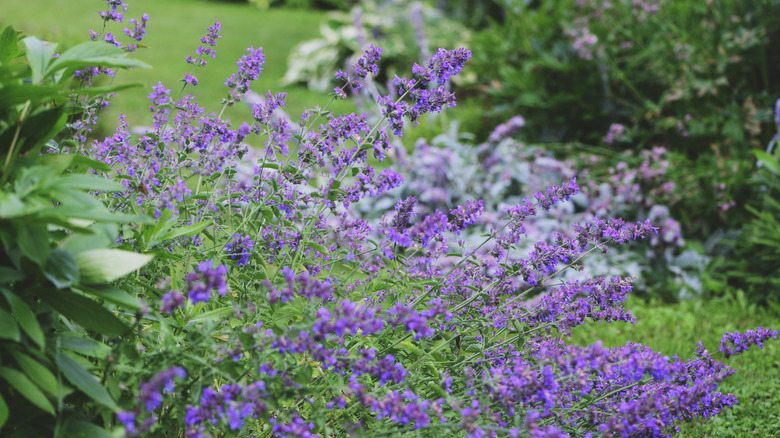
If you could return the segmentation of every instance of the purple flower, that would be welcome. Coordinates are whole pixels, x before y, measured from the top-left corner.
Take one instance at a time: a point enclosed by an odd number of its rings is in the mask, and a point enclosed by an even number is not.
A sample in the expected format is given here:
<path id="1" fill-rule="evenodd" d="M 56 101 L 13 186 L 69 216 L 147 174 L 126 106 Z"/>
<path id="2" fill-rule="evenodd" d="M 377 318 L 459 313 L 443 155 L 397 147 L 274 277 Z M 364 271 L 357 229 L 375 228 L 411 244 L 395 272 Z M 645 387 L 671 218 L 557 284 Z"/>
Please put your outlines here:
<path id="1" fill-rule="evenodd" d="M 193 75 L 186 73 L 183 74 L 184 77 L 183 81 L 187 84 L 191 84 L 195 86 L 199 85 L 198 79 Z"/>
<path id="2" fill-rule="evenodd" d="M 242 56 L 237 63 L 238 68 L 238 72 L 233 74 L 225 81 L 224 86 L 230 88 L 229 96 L 225 101 L 228 105 L 232 105 L 241 100 L 241 96 L 249 90 L 251 82 L 258 79 L 263 69 L 265 58 L 262 52 L 262 48 L 254 49 L 252 45 L 246 50 L 249 54 Z"/>
<path id="3" fill-rule="evenodd" d="M 753 345 L 757 345 L 761 350 L 763 347 L 763 342 L 769 338 L 777 339 L 778 330 L 766 329 L 759 327 L 755 330 L 749 330 L 741 334 L 738 330 L 733 333 L 726 332 L 721 341 L 719 351 L 723 352 L 725 358 L 744 353 Z"/>
<path id="4" fill-rule="evenodd" d="M 179 291 L 174 289 L 167 293 L 163 295 L 163 304 L 160 310 L 162 312 L 171 314 L 175 308 L 184 306 L 185 296 Z"/>
<path id="5" fill-rule="evenodd" d="M 233 235 L 232 240 L 226 245 L 225 250 L 231 259 L 236 260 L 239 267 L 247 265 L 249 262 L 249 258 L 254 247 L 255 243 L 248 235 L 245 236 L 241 233 L 237 233 Z"/>
<path id="6" fill-rule="evenodd" d="M 440 48 L 428 62 L 427 67 L 430 72 L 429 80 L 436 81 L 440 84 L 444 84 L 450 77 L 459 73 L 462 69 L 465 62 L 471 58 L 471 51 L 464 48 L 460 48 L 455 50 L 450 51 Z"/>
<path id="7" fill-rule="evenodd" d="M 196 271 L 191 272 L 185 277 L 187 284 L 188 296 L 193 303 L 201 302 L 205 302 L 209 300 L 213 291 L 217 290 L 220 295 L 224 295 L 227 291 L 227 285 L 226 280 L 227 268 L 223 265 L 213 269 L 213 261 L 209 260 L 199 264 Z"/>

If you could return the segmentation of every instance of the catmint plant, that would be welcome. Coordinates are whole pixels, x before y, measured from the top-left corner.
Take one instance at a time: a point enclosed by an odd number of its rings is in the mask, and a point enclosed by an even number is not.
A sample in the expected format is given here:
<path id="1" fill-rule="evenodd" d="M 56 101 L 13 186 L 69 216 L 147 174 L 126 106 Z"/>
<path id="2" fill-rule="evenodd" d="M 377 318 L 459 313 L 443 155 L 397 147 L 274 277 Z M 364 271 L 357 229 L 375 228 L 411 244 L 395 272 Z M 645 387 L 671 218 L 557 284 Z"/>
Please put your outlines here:
<path id="1" fill-rule="evenodd" d="M 76 380 L 77 390 L 99 395 L 91 405 L 69 397 L 64 401 L 82 416 L 126 436 L 261 436 L 298 437 L 364 435 L 467 436 L 653 436 L 673 433 L 678 423 L 713 416 L 737 401 L 716 388 L 733 371 L 700 346 L 695 360 L 673 359 L 634 342 L 615 348 L 569 345 L 560 336 L 587 322 L 635 321 L 624 304 L 634 279 L 618 275 L 566 278 L 565 272 L 584 269 L 589 255 L 656 236 L 660 228 L 648 220 L 626 221 L 614 216 L 581 218 L 536 240 L 528 232 L 536 218 L 552 214 L 580 196 L 582 180 L 573 174 L 510 202 L 496 203 L 495 198 L 461 199 L 444 209 L 419 209 L 422 192 L 398 199 L 376 220 L 361 218 L 356 205 L 403 185 L 403 176 L 391 167 L 377 171 L 375 162 L 394 153 L 391 138 L 414 126 L 421 116 L 456 106 L 455 94 L 444 86 L 470 60 L 471 51 L 442 49 L 395 80 L 398 93 L 381 95 L 376 102 L 382 116 L 374 123 L 364 114 L 332 114 L 327 105 L 307 111 L 297 124 L 280 114 L 285 94 L 271 92 L 251 104 L 252 122 L 236 127 L 216 113 L 208 113 L 187 90 L 198 83 L 188 72 L 177 96 L 160 83 L 149 94 L 154 130 L 135 136 L 122 118 L 114 135 L 79 148 L 96 170 L 120 183 L 93 195 L 116 214 L 145 218 L 122 224 L 109 241 L 117 251 L 155 258 L 95 294 L 117 305 L 105 311 L 129 328 L 113 337 L 99 334 L 74 354 L 84 363 L 96 363 L 100 379 Z M 227 88 L 223 108 L 240 102 L 262 75 L 263 52 L 253 44 L 224 83 Z M 382 50 L 370 44 L 349 71 L 336 72 L 335 100 L 377 73 Z M 754 332 L 727 334 L 721 349 L 727 358 L 777 335 L 776 331 L 760 328 Z M 220 25 L 215 22 L 188 63 L 205 67 L 202 55 L 213 55 Z M 134 299 L 140 303 L 134 313 L 123 310 Z M 480 239 L 468 238 L 475 227 L 484 232 Z M 522 120 L 514 119 L 503 131 L 518 128 Z"/>

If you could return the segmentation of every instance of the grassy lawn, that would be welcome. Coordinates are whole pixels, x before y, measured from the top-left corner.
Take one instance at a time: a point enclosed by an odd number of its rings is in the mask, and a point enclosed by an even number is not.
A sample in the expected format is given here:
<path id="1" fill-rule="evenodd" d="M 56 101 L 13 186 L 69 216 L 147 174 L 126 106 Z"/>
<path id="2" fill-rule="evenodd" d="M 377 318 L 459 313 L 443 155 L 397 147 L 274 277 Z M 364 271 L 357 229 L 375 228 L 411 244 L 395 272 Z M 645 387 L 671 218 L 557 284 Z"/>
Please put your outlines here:
<path id="1" fill-rule="evenodd" d="M 131 125 L 152 123 L 148 115 L 149 102 L 146 97 L 154 84 L 160 81 L 176 95 L 180 89 L 182 74 L 190 71 L 191 66 L 184 61 L 188 55 L 193 55 L 208 27 L 218 20 L 223 25 L 216 49 L 217 59 L 208 59 L 209 65 L 194 72 L 201 85 L 187 88 L 208 111 L 219 111 L 221 99 L 225 94 L 223 83 L 228 76 L 236 71 L 236 62 L 249 46 L 262 47 L 266 57 L 263 75 L 252 89 L 259 93 L 288 91 L 287 110 L 295 120 L 305 106 L 324 105 L 330 100 L 327 95 L 300 87 L 281 87 L 279 83 L 287 67 L 287 54 L 298 42 L 318 36 L 320 24 L 325 20 L 327 14 L 321 11 L 273 9 L 262 11 L 249 4 L 213 2 L 194 0 L 129 0 L 124 24 L 113 23 L 109 25 L 108 32 L 121 35 L 130 18 L 139 18 L 144 12 L 149 15 L 148 34 L 143 43 L 149 47 L 131 55 L 149 64 L 154 68 L 118 72 L 116 83 L 140 83 L 142 87 L 124 91 L 115 98 L 110 111 L 103 116 L 104 130 L 112 130 L 120 111 L 127 115 Z M 106 2 L 96 0 L 71 0 L 66 3 L 56 0 L 26 0 L 4 4 L 0 22 L 4 25 L 10 24 L 27 34 L 54 40 L 66 45 L 76 44 L 87 40 L 89 29 L 99 30 L 102 23 L 97 12 L 106 9 Z M 246 106 L 239 105 L 225 112 L 233 121 L 246 120 L 251 114 Z M 354 111 L 354 106 L 344 101 L 338 101 L 331 108 L 335 111 Z"/>
<path id="2" fill-rule="evenodd" d="M 700 340 L 711 353 L 718 351 L 722 334 L 727 331 L 754 329 L 758 326 L 780 328 L 780 317 L 763 309 L 747 305 L 744 297 L 736 296 L 707 302 L 703 301 L 684 302 L 674 305 L 648 304 L 636 299 L 630 300 L 626 307 L 631 309 L 637 321 L 636 325 L 615 323 L 611 324 L 592 324 L 579 327 L 573 331 L 572 342 L 582 345 L 588 344 L 600 339 L 608 346 L 624 345 L 626 341 L 639 342 L 670 356 L 676 354 L 685 359 L 692 358 L 696 342 Z M 689 437 L 715 437 L 780 436 L 780 356 L 780 341 L 769 340 L 761 351 L 756 348 L 743 355 L 730 358 L 725 362 L 737 370 L 736 374 L 729 378 L 720 388 L 721 392 L 732 393 L 738 397 L 739 403 L 731 410 L 722 413 L 712 420 L 685 425 L 680 436 Z"/>

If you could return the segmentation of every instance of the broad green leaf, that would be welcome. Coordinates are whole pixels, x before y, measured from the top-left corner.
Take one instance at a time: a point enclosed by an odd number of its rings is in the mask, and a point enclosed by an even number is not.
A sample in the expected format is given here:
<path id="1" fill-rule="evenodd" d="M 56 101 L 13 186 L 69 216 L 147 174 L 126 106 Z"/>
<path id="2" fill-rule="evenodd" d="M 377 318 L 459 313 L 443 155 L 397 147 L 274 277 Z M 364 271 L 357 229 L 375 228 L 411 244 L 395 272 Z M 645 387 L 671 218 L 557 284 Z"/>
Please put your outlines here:
<path id="1" fill-rule="evenodd" d="M 315 250 L 324 255 L 330 254 L 327 248 L 323 245 L 309 241 L 306 241 L 304 245 Z"/>
<path id="2" fill-rule="evenodd" d="M 17 270 L 10 267 L 4 266 L 0 266 L 0 284 L 7 284 L 26 278 L 25 274 Z"/>
<path id="3" fill-rule="evenodd" d="M 105 358 L 111 350 L 109 346 L 82 335 L 72 333 L 74 334 L 66 334 L 60 337 L 62 347 L 79 353 L 84 355 L 101 359 Z"/>
<path id="4" fill-rule="evenodd" d="M 104 307 L 95 301 L 83 296 L 68 291 L 64 289 L 59 291 L 47 289 L 38 289 L 33 292 L 50 306 L 64 315 L 68 318 L 84 327 L 107 335 L 120 336 L 126 333 L 130 328 Z"/>
<path id="5" fill-rule="evenodd" d="M 178 237 L 187 236 L 187 237 L 195 235 L 199 233 L 213 223 L 205 221 L 197 223 L 176 228 L 167 232 L 163 235 L 159 237 L 159 240 L 163 241 L 176 238 Z"/>
<path id="6" fill-rule="evenodd" d="M 120 278 L 139 269 L 152 260 L 153 255 L 135 253 L 133 252 L 115 249 L 95 249 L 80 253 L 75 256 L 81 274 L 81 278 L 84 283 L 108 283 Z"/>
<path id="7" fill-rule="evenodd" d="M 128 52 L 102 41 L 90 41 L 75 46 L 61 54 L 44 72 L 45 77 L 59 70 L 67 68 L 77 68 L 85 66 L 95 66 L 134 67 L 149 68 L 148 64 L 138 60 L 126 58 Z"/>
<path id="8" fill-rule="evenodd" d="M 98 223 L 92 224 L 88 222 L 84 224 L 93 232 L 93 234 L 81 233 L 71 235 L 62 245 L 62 249 L 75 254 L 89 250 L 101 248 L 106 248 L 112 246 L 116 241 L 118 234 L 118 230 L 115 224 L 111 223 Z"/>
<path id="9" fill-rule="evenodd" d="M 42 41 L 35 37 L 31 36 L 22 40 L 26 48 L 26 54 L 30 66 L 32 70 L 32 80 L 33 84 L 39 84 L 45 75 L 46 71 L 58 44 Z"/>
<path id="10" fill-rule="evenodd" d="M 17 41 L 17 33 L 12 26 L 7 26 L 0 36 L 0 64 L 6 64 L 17 56 L 19 52 Z M 1 423 L 0 427 L 2 427 Z"/>
<path id="11" fill-rule="evenodd" d="M 120 410 L 108 392 L 100 383 L 97 377 L 93 375 L 72 358 L 65 354 L 57 355 L 57 362 L 64 376 L 77 388 L 94 400 L 115 411 Z"/>
<path id="12" fill-rule="evenodd" d="M 20 153 L 25 152 L 30 153 L 30 151 L 37 156 L 40 152 L 43 145 L 61 132 L 67 121 L 67 115 L 64 106 L 56 106 L 56 107 L 37 112 L 25 120 L 19 135 L 20 141 L 24 143 L 18 149 Z"/>
<path id="13" fill-rule="evenodd" d="M 53 249 L 50 253 L 45 265 L 44 272 L 45 277 L 54 284 L 56 288 L 61 289 L 78 284 L 79 280 L 79 270 L 75 258 L 71 252 L 61 249 Z"/>
<path id="14" fill-rule="evenodd" d="M 110 165 L 100 161 L 85 157 L 81 155 L 75 154 L 68 154 L 74 156 L 72 163 L 75 168 L 87 168 L 92 169 L 103 172 L 109 172 L 112 170 Z"/>
<path id="15" fill-rule="evenodd" d="M 0 192 L 0 218 L 4 219 L 22 216 L 29 213 L 29 208 L 16 194 L 5 192 Z"/>
<path id="16" fill-rule="evenodd" d="M 7 108 L 24 103 L 29 100 L 33 102 L 49 101 L 58 99 L 64 99 L 61 89 L 53 86 L 37 85 L 32 85 L 26 84 L 22 85 L 14 84 L 4 84 L 4 88 L 0 88 L 0 108 Z"/>
<path id="17" fill-rule="evenodd" d="M 762 162 L 766 169 L 767 169 L 776 175 L 780 175 L 780 165 L 776 158 L 762 150 L 754 149 L 752 151 L 758 160 Z"/>
<path id="18" fill-rule="evenodd" d="M 108 179 L 84 174 L 69 174 L 55 180 L 50 183 L 63 187 L 93 191 L 114 192 L 123 191 L 126 189 L 123 185 Z"/>
<path id="19" fill-rule="evenodd" d="M 22 253 L 41 267 L 43 267 L 49 255 L 49 233 L 45 226 L 40 224 L 31 224 L 26 226 L 22 226 L 17 229 L 18 234 L 18 238 L 17 242 Z"/>
<path id="20" fill-rule="evenodd" d="M 44 411 L 53 415 L 55 413 L 54 408 L 43 392 L 22 373 L 17 370 L 0 366 L 0 376 L 7 381 L 10 386 L 11 386 L 32 403 Z"/>
<path id="21" fill-rule="evenodd" d="M 37 360 L 29 356 L 16 351 L 12 351 L 11 354 L 16 362 L 19 364 L 20 369 L 24 371 L 27 376 L 43 390 L 47 392 L 53 397 L 57 397 L 58 393 L 58 387 L 57 380 L 53 373 Z"/>
<path id="22" fill-rule="evenodd" d="M 0 397 L 0 429 L 1 431 L 8 418 L 9 414 L 9 410 L 7 405 L 5 401 L 2 396 L 1 394 Z"/>
<path id="23" fill-rule="evenodd" d="M 25 302 L 17 295 L 10 291 L 3 289 L 3 293 L 10 304 L 13 313 L 22 329 L 30 338 L 34 342 L 42 349 L 44 348 L 44 335 L 34 314 Z"/>
<path id="24" fill-rule="evenodd" d="M 94 424 L 77 419 L 73 417 L 69 417 L 65 422 L 62 433 L 62 437 L 75 438 L 111 438 L 111 434 L 106 430 Z"/>
<path id="25" fill-rule="evenodd" d="M 8 339 L 17 342 L 21 341 L 19 328 L 15 320 L 12 315 L 2 308 L 0 308 L 0 338 L 4 339 Z"/>
<path id="26" fill-rule="evenodd" d="M 124 307 L 137 312 L 141 307 L 141 303 L 136 297 L 131 295 L 125 291 L 111 286 L 104 286 L 87 287 L 79 287 L 79 290 L 85 293 L 90 294 L 105 300 Z"/>

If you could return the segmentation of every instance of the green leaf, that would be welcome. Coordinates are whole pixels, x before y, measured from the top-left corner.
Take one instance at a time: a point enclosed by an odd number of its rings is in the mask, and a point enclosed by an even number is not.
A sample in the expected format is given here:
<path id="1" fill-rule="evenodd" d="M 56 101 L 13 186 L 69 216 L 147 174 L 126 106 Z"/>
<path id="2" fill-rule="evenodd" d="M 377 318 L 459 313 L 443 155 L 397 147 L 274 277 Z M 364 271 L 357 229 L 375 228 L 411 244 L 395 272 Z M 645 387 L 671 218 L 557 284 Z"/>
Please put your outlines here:
<path id="1" fill-rule="evenodd" d="M 25 215 L 30 212 L 30 208 L 16 195 L 12 193 L 0 192 L 0 218 L 6 219 Z"/>
<path id="2" fill-rule="evenodd" d="M 124 307 L 134 311 L 140 310 L 141 306 L 140 300 L 123 290 L 110 286 L 96 286 L 92 287 L 80 287 L 79 290 Z"/>
<path id="3" fill-rule="evenodd" d="M 79 280 L 79 270 L 75 258 L 71 252 L 61 249 L 55 249 L 50 252 L 44 268 L 44 276 L 54 284 L 56 288 L 61 289 L 78 284 Z"/>
<path id="4" fill-rule="evenodd" d="M 12 26 L 7 26 L 4 30 L 2 34 L 0 34 L 0 64 L 6 64 L 17 56 L 19 52 L 17 41 L 17 33 Z M 0 427 L 2 427 L 2 421 L 0 421 Z"/>
<path id="5" fill-rule="evenodd" d="M 40 83 L 56 49 L 58 44 L 42 41 L 35 37 L 31 36 L 22 40 L 26 48 L 26 54 L 30 66 L 32 70 L 32 81 L 34 85 Z"/>
<path id="6" fill-rule="evenodd" d="M 32 224 L 17 228 L 18 236 L 18 244 L 22 253 L 39 266 L 43 267 L 49 255 L 49 233 L 45 226 L 40 224 Z"/>
<path id="7" fill-rule="evenodd" d="M 110 165 L 100 161 L 85 157 L 81 155 L 75 154 L 68 154 L 74 157 L 72 161 L 73 166 L 77 169 L 82 168 L 86 168 L 95 170 L 103 172 L 109 172 L 112 170 Z"/>
<path id="8" fill-rule="evenodd" d="M 133 59 L 126 59 L 127 52 L 114 46 L 101 41 L 89 41 L 73 47 L 65 52 L 53 62 L 45 71 L 44 76 L 48 76 L 57 71 L 66 68 L 77 68 L 85 66 L 134 67 L 149 68 L 149 65 L 141 61 Z"/>
<path id="9" fill-rule="evenodd" d="M 762 150 L 756 149 L 751 150 L 756 157 L 756 158 L 761 161 L 767 170 L 768 170 L 776 175 L 780 175 L 780 165 L 776 158 Z"/>
<path id="10" fill-rule="evenodd" d="M 26 276 L 21 272 L 17 270 L 10 267 L 4 266 L 0 266 L 0 284 L 9 284 L 19 280 L 23 280 Z"/>
<path id="11" fill-rule="evenodd" d="M 84 174 L 70 174 L 57 179 L 50 183 L 63 187 L 93 191 L 114 192 L 123 191 L 126 189 L 123 185 L 105 178 L 102 178 Z"/>
<path id="12" fill-rule="evenodd" d="M 1 431 L 3 427 L 7 420 L 9 416 L 9 410 L 7 405 L 5 401 L 2 396 L 1 394 L 0 397 L 0 429 Z"/>
<path id="13" fill-rule="evenodd" d="M 0 367 L 0 376 L 4 379 L 15 389 L 32 403 L 44 411 L 53 415 L 55 413 L 54 408 L 51 403 L 46 397 L 43 392 L 39 389 L 22 373 L 17 370 L 5 367 Z"/>
<path id="14" fill-rule="evenodd" d="M 30 378 L 34 382 L 42 389 L 47 392 L 53 397 L 57 397 L 58 393 L 58 385 L 57 380 L 53 373 L 37 360 L 29 356 L 16 351 L 12 351 L 11 354 L 20 367 Z"/>
<path id="15" fill-rule="evenodd" d="M 84 355 L 101 359 L 105 358 L 111 350 L 111 347 L 87 337 L 74 333 L 67 333 L 60 337 L 60 341 L 63 348 L 69 349 Z"/>
<path id="16" fill-rule="evenodd" d="M 106 430 L 94 424 L 77 419 L 73 417 L 69 417 L 64 424 L 61 436 L 72 438 L 111 438 L 111 434 Z"/>
<path id="17" fill-rule="evenodd" d="M 54 291 L 47 289 L 36 289 L 35 293 L 50 306 L 61 313 L 68 318 L 86 328 L 108 335 L 120 336 L 126 333 L 130 328 L 100 304 L 86 297 L 64 290 Z"/>
<path id="18" fill-rule="evenodd" d="M 178 237 L 187 236 L 187 237 L 195 235 L 199 233 L 213 223 L 206 221 L 195 223 L 195 224 L 179 227 L 174 229 L 167 232 L 163 235 L 158 238 L 161 241 L 177 238 Z"/>
<path id="19" fill-rule="evenodd" d="M 23 331 L 42 349 L 44 348 L 44 334 L 33 312 L 21 298 L 13 292 L 3 289 L 2 291 L 11 306 L 12 311 Z"/>
<path id="20" fill-rule="evenodd" d="M 106 389 L 100 383 L 97 377 L 93 375 L 73 359 L 66 354 L 57 355 L 57 362 L 64 376 L 77 388 L 94 400 L 115 411 L 120 410 Z"/>
<path id="21" fill-rule="evenodd" d="M 305 241 L 305 246 L 306 246 L 313 249 L 317 251 L 323 255 L 325 255 L 329 254 L 328 248 L 323 245 L 309 241 Z"/>
<path id="22" fill-rule="evenodd" d="M 38 155 L 43 145 L 59 133 L 67 122 L 67 117 L 64 106 L 58 106 L 53 108 L 47 109 L 36 113 L 26 119 L 20 132 L 19 137 L 23 143 L 19 149 L 19 153 L 32 151 L 33 154 Z"/>
<path id="23" fill-rule="evenodd" d="M 39 102 L 60 99 L 64 98 L 61 89 L 53 86 L 37 85 L 32 85 L 26 84 L 22 85 L 14 84 L 4 84 L 4 87 L 0 89 L 0 108 L 7 108 L 24 103 L 29 100 L 33 102 Z"/>
<path id="24" fill-rule="evenodd" d="M 0 338 L 4 339 L 8 339 L 17 342 L 21 341 L 19 328 L 15 320 L 12 315 L 2 308 L 0 308 Z"/>
<path id="25" fill-rule="evenodd" d="M 81 275 L 82 281 L 86 283 L 106 283 L 111 282 L 139 269 L 153 259 L 152 255 L 137 253 L 115 249 L 96 249 L 82 252 L 75 256 Z"/>

